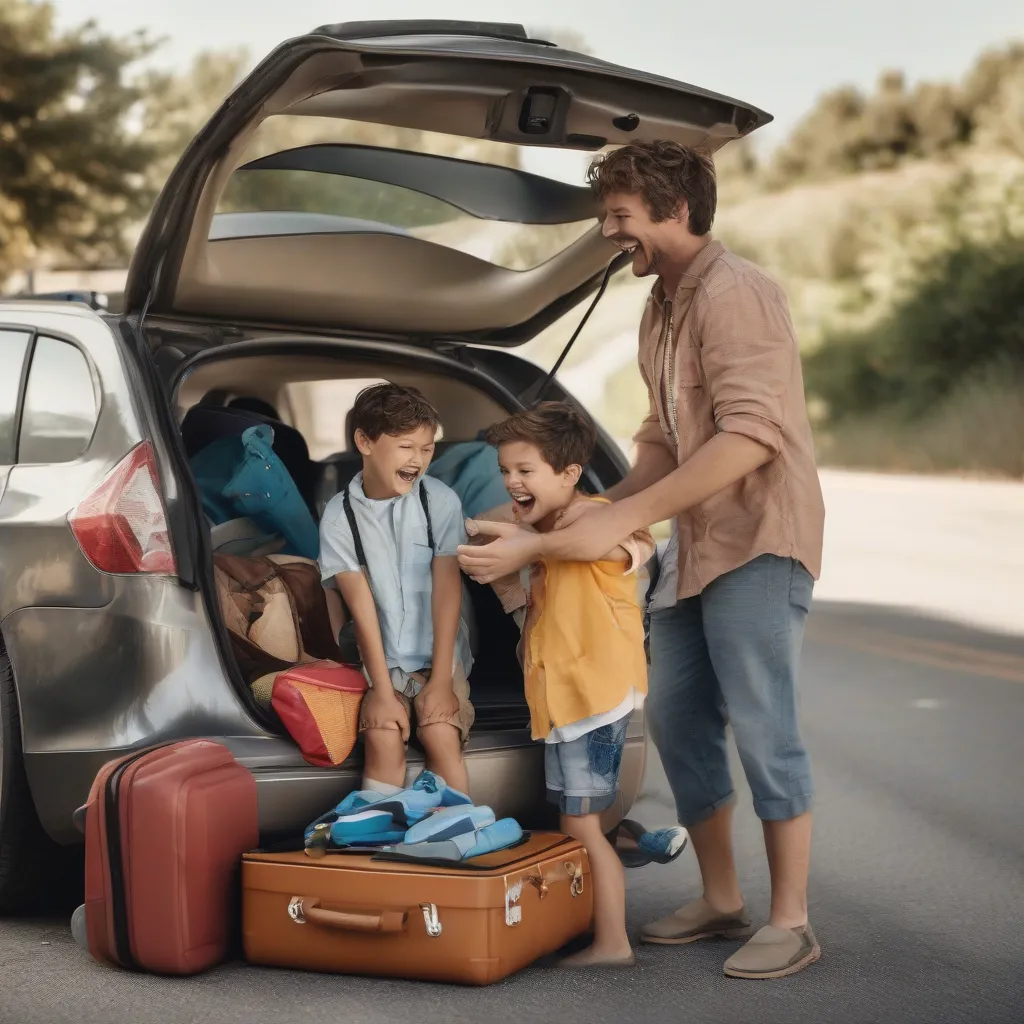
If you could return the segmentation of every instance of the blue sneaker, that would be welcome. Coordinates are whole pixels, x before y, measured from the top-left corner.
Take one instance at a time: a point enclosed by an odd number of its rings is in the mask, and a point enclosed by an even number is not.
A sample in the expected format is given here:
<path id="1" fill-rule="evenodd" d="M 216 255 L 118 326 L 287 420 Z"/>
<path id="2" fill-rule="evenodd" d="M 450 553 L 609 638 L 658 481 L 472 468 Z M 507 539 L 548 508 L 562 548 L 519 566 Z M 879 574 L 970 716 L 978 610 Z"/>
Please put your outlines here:
<path id="1" fill-rule="evenodd" d="M 455 806 L 439 808 L 407 831 L 403 841 L 408 844 L 445 840 L 481 829 L 495 822 L 495 815 L 488 806 L 459 805 Z"/>
<path id="2" fill-rule="evenodd" d="M 667 864 L 673 861 L 680 855 L 687 845 L 688 841 L 688 831 L 682 827 L 672 827 L 643 834 L 638 841 L 639 848 L 658 864 Z"/>
<path id="3" fill-rule="evenodd" d="M 339 817 L 370 806 L 381 798 L 379 792 L 369 791 L 354 791 L 347 795 L 336 807 L 322 815 L 307 827 L 303 837 L 308 841 L 314 833 L 324 826 L 332 825 Z"/>
<path id="4" fill-rule="evenodd" d="M 515 819 L 504 818 L 477 831 L 460 834 L 447 839 L 413 843 L 406 842 L 387 847 L 387 852 L 411 858 L 435 861 L 447 861 L 455 863 L 488 853 L 496 852 L 514 845 L 522 838 L 523 832 Z"/>
<path id="5" fill-rule="evenodd" d="M 423 771 L 410 787 L 388 796 L 362 791 L 350 795 L 332 813 L 334 820 L 328 815 L 314 823 L 312 831 L 329 824 L 330 841 L 334 846 L 367 845 L 378 845 L 402 840 L 407 830 L 440 806 L 447 787 L 439 777 L 428 771 Z"/>

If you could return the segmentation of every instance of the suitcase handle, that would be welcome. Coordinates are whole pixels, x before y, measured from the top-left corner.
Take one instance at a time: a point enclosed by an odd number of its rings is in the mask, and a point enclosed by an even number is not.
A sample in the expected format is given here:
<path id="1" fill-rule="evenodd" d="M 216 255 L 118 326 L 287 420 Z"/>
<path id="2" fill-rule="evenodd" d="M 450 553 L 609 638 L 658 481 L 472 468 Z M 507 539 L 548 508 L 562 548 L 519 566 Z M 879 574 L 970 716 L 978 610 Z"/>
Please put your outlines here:
<path id="1" fill-rule="evenodd" d="M 408 911 L 361 911 L 338 909 L 329 909 L 322 906 L 320 898 L 310 897 L 292 897 L 288 905 L 288 916 L 297 924 L 311 923 L 322 927 L 345 931 L 395 933 L 405 930 L 408 917 Z"/>

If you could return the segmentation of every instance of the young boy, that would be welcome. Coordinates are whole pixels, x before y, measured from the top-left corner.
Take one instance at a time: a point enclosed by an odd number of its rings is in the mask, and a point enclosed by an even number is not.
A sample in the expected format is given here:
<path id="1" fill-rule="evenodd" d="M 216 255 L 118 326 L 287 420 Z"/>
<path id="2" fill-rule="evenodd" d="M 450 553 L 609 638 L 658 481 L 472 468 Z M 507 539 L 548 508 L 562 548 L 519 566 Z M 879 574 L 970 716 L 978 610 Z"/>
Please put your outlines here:
<path id="1" fill-rule="evenodd" d="M 405 787 L 407 746 L 413 722 L 429 768 L 455 789 L 468 794 L 468 777 L 461 753 L 474 719 L 467 679 L 472 663 L 462 580 L 456 554 L 466 537 L 460 501 L 445 484 L 424 475 L 433 455 L 440 422 L 438 414 L 419 391 L 392 383 L 365 388 L 357 397 L 352 416 L 355 443 L 362 457 L 363 470 L 328 503 L 321 521 L 319 566 L 325 586 L 337 586 L 349 610 L 370 688 L 362 705 L 359 722 L 365 749 L 363 789 L 390 795 Z"/>
<path id="2" fill-rule="evenodd" d="M 590 857 L 595 895 L 594 941 L 589 948 L 562 962 L 567 966 L 628 965 L 635 961 L 625 928 L 625 884 L 622 863 L 602 831 L 600 814 L 615 803 L 626 731 L 632 712 L 648 689 L 642 618 L 634 573 L 652 555 L 655 546 L 647 530 L 624 541 L 597 562 L 553 562 L 531 566 L 527 580 L 529 597 L 520 646 L 533 738 L 545 740 L 545 774 L 549 800 L 560 806 L 562 830 L 584 842 Z M 486 439 L 498 449 L 499 464 L 519 525 L 543 532 L 563 528 L 593 510 L 604 499 L 588 497 L 576 489 L 584 466 L 590 460 L 596 443 L 596 429 L 584 415 L 568 404 L 544 403 L 534 409 L 518 413 L 491 428 Z"/>

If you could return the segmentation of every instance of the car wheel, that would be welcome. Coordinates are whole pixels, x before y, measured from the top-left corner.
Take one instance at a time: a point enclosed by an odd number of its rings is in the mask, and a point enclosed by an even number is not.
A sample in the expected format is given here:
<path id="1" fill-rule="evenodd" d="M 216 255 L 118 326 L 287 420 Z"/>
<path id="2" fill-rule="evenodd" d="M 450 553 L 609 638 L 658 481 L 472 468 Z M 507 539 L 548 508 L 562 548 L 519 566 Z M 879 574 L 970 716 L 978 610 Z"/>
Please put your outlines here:
<path id="1" fill-rule="evenodd" d="M 42 891 L 47 872 L 54 867 L 60 849 L 45 833 L 38 819 L 29 789 L 22 757 L 20 717 L 11 663 L 0 641 L 0 914 L 17 913 L 35 906 Z"/>

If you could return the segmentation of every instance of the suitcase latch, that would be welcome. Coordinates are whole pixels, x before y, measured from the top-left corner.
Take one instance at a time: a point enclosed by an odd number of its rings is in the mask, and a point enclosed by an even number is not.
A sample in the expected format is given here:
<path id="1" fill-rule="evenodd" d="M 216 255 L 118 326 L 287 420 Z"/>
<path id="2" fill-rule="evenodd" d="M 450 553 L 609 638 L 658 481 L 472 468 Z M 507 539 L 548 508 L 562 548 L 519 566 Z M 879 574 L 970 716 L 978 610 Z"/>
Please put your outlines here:
<path id="1" fill-rule="evenodd" d="M 423 914 L 427 935 L 432 938 L 439 937 L 443 931 L 441 922 L 440 922 L 436 905 L 424 903 L 419 905 Z"/>
<path id="2" fill-rule="evenodd" d="M 302 897 L 292 897 L 288 905 L 287 911 L 288 915 L 292 921 L 298 924 L 306 924 L 306 918 L 304 912 L 303 901 Z"/>
<path id="3" fill-rule="evenodd" d="M 577 865 L 570 861 L 565 861 L 564 866 L 571 880 L 570 889 L 570 894 L 573 899 L 583 894 L 584 889 L 582 864 Z"/>

